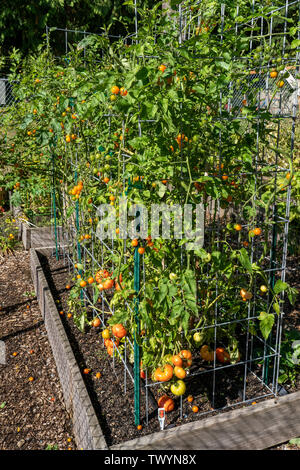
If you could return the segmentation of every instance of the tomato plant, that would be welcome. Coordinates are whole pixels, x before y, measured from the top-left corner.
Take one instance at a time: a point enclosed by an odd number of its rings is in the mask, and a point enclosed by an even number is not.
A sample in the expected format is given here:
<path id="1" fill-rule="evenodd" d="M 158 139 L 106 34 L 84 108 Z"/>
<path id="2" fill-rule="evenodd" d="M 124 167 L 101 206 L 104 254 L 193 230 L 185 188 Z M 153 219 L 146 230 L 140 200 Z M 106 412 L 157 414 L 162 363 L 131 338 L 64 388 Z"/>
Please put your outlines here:
<path id="1" fill-rule="evenodd" d="M 226 7 L 226 20 L 219 16 L 218 2 L 210 1 L 206 6 L 191 1 L 190 33 L 187 37 L 175 27 L 178 17 L 161 13 L 158 8 L 138 10 L 143 13 L 136 38 L 111 42 L 108 36 L 88 36 L 68 56 L 65 62 L 57 61 L 49 49 L 20 63 L 15 56 L 12 68 L 12 78 L 21 67 L 22 75 L 16 91 L 17 105 L 2 116 L 7 138 L 1 142 L 1 157 L 8 170 L 0 184 L 13 191 L 13 202 L 30 205 L 40 198 L 45 201 L 51 194 L 57 205 L 56 224 L 62 223 L 73 240 L 74 284 L 69 295 L 69 306 L 76 324 L 83 330 L 89 323 L 89 312 L 102 314 L 108 327 L 102 333 L 108 353 L 112 357 L 116 346 L 124 353 L 126 341 L 134 338 L 141 350 L 143 376 L 165 384 L 176 397 L 185 393 L 186 386 L 183 380 L 195 363 L 195 355 L 210 370 L 221 363 L 230 366 L 248 359 L 242 338 L 249 336 L 271 341 L 274 328 L 281 318 L 284 292 L 292 301 L 296 292 L 275 272 L 279 262 L 276 250 L 286 251 L 286 200 L 282 196 L 299 189 L 290 153 L 276 141 L 277 121 L 270 110 L 276 94 L 286 86 L 288 56 L 281 65 L 281 38 L 277 35 L 270 47 L 268 33 L 251 38 L 242 25 L 253 19 L 254 28 L 258 28 L 258 13 L 264 14 L 266 25 L 270 26 L 269 8 L 251 12 L 243 2 L 236 17 L 236 1 Z M 179 239 L 163 236 L 155 231 L 155 222 L 151 221 L 144 235 L 123 237 L 121 225 L 114 223 L 107 239 L 100 241 L 97 234 L 104 216 L 97 209 L 103 203 L 113 209 L 119 222 L 124 194 L 130 211 L 140 204 L 150 212 L 153 205 L 171 208 L 202 205 L 205 223 L 204 244 L 188 249 L 190 226 L 185 232 L 181 226 Z M 275 81 L 275 91 L 269 107 L 261 107 L 259 80 L 266 76 Z M 297 30 L 291 28 L 287 34 L 287 50 L 293 53 Z M 236 105 L 234 90 L 238 91 L 244 98 Z M 181 219 L 176 210 L 170 220 L 175 224 Z M 135 276 L 138 258 L 140 277 L 138 288 Z M 241 24 L 240 34 L 236 34 L 236 23 Z M 158 222 L 163 223 L 163 214 L 159 213 Z M 101 53 L 101 63 L 94 62 Z M 132 351 L 128 359 L 133 362 Z"/>

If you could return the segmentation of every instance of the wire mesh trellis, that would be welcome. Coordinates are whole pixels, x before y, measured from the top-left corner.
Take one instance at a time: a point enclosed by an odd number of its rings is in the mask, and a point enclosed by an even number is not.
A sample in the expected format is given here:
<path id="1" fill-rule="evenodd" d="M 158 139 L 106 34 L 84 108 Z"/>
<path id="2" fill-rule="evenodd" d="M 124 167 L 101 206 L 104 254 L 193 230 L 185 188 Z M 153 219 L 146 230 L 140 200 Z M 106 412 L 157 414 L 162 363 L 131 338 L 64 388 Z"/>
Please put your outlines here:
<path id="1" fill-rule="evenodd" d="M 221 254 L 224 250 L 223 237 L 229 218 L 241 222 L 242 229 L 264 226 L 267 234 L 265 239 L 268 251 L 264 254 L 261 244 L 253 237 L 248 241 L 243 239 L 240 230 L 232 235 L 232 245 L 246 247 L 249 253 L 250 269 L 255 271 L 256 263 L 262 258 L 262 272 L 273 290 L 277 280 L 285 281 L 291 187 L 283 187 L 283 191 L 277 191 L 276 187 L 283 181 L 290 170 L 281 158 L 282 128 L 287 127 L 290 137 L 289 155 L 293 157 L 295 130 L 298 107 L 298 92 L 299 52 L 295 49 L 295 57 L 285 56 L 287 32 L 287 21 L 291 7 L 299 6 L 299 2 L 287 2 L 280 8 L 285 11 L 280 42 L 283 70 L 289 74 L 282 79 L 286 86 L 278 86 L 278 77 L 269 77 L 274 65 L 271 57 L 265 61 L 262 50 L 254 66 L 249 57 L 245 58 L 245 68 L 249 79 L 246 87 L 233 82 L 223 88 L 218 105 L 219 113 L 214 118 L 216 123 L 225 122 L 218 132 L 218 150 L 213 156 L 213 166 L 208 173 L 204 168 L 199 172 L 205 178 L 229 180 L 233 187 L 239 186 L 245 189 L 251 180 L 255 188 L 252 204 L 257 210 L 250 223 L 244 217 L 241 207 L 230 208 L 222 206 L 221 197 L 205 196 L 205 247 L 208 252 L 212 251 L 212 235 L 214 245 Z M 202 299 L 209 292 L 204 287 L 214 285 L 214 299 L 212 313 L 204 324 L 190 326 L 193 332 L 205 333 L 210 339 L 213 352 L 221 345 L 225 347 L 224 329 L 228 329 L 237 337 L 239 354 L 234 362 L 220 364 L 215 353 L 210 364 L 205 364 L 198 355 L 194 360 L 187 377 L 190 389 L 204 398 L 199 413 L 205 415 L 217 410 L 236 406 L 278 394 L 278 381 L 281 337 L 284 312 L 282 306 L 276 316 L 270 341 L 264 338 L 258 329 L 260 310 L 268 311 L 273 299 L 257 291 L 259 278 L 253 273 L 253 295 L 244 308 L 230 312 L 230 305 L 220 299 L 224 282 L 218 272 L 212 272 L 209 260 L 203 268 L 197 301 L 200 312 Z M 57 209 L 56 190 L 53 194 L 53 218 L 63 223 L 62 232 L 58 232 L 54 225 L 54 234 L 56 238 L 56 254 L 61 253 L 69 266 L 69 272 L 81 275 L 89 268 L 91 273 L 103 270 L 115 272 L 115 239 L 100 241 L 97 236 L 95 220 L 92 221 L 87 240 L 83 234 L 87 227 L 92 213 L 97 217 L 98 207 L 91 201 L 88 214 L 67 192 L 59 193 L 59 213 Z M 139 425 L 141 405 L 146 425 L 161 383 L 150 379 L 146 369 L 143 381 L 140 380 L 140 349 L 134 337 L 126 336 L 121 349 L 117 340 L 112 340 L 112 366 L 118 358 L 124 366 L 124 392 L 128 391 L 128 380 L 134 385 L 135 409 L 135 422 Z M 229 133 L 234 129 L 235 121 L 243 123 L 239 130 L 243 136 L 255 133 L 256 151 L 245 166 L 242 161 L 224 175 L 221 171 L 225 160 L 223 147 Z M 111 301 L 111 290 L 102 290 L 95 308 L 95 294 L 83 289 L 80 294 L 83 304 L 99 317 L 103 328 L 107 325 L 108 316 L 115 313 Z M 191 20 L 191 11 L 179 6 L 179 44 L 194 38 L 196 28 L 205 27 L 198 16 L 194 25 Z M 131 275 L 135 280 L 135 291 L 142 295 L 148 273 L 136 246 Z M 65 150 L 74 179 L 74 184 L 78 185 L 82 169 L 81 158 L 83 143 L 78 143 L 72 151 L 66 143 Z M 132 158 L 131 152 L 124 150 L 122 154 L 122 191 L 130 192 L 133 188 L 141 189 L 144 182 L 141 177 L 133 181 L 134 174 L 128 182 L 126 168 Z M 87 152 L 89 162 L 94 151 L 112 156 L 98 134 L 89 140 Z M 266 213 L 259 205 L 263 189 L 271 180 L 275 190 L 268 207 L 270 215 L 265 221 Z M 156 120 L 138 118 L 136 136 L 151 135 L 152 125 Z M 251 20 L 251 34 L 259 28 L 261 38 L 264 32 L 264 18 L 259 16 Z M 106 116 L 109 139 L 113 140 L 113 128 L 119 117 L 111 113 Z M 270 150 L 261 138 L 261 130 L 266 124 L 265 111 L 270 114 L 268 122 Z M 226 35 L 226 7 L 222 4 L 220 35 L 221 43 Z M 181 418 L 187 415 L 187 407 L 181 396 L 179 400 L 179 414 Z M 103 185 L 103 175 L 99 173 L 88 175 L 95 184 Z M 138 304 L 127 300 L 126 306 L 134 315 L 138 315 Z M 180 161 L 178 171 L 182 173 L 184 146 L 180 145 Z M 251 107 L 256 109 L 255 117 L 250 119 L 246 113 Z M 126 139 L 126 123 L 122 122 L 120 135 Z M 272 19 L 267 42 L 273 43 Z M 186 264 L 186 254 L 181 247 L 181 265 Z M 235 398 L 227 399 L 223 396 L 229 388 Z M 243 26 L 236 23 L 235 30 L 237 36 Z M 70 218 L 68 208 L 75 204 L 75 210 Z M 75 102 L 70 99 L 70 106 L 75 113 Z M 123 251 L 127 251 L 129 243 L 124 240 Z M 140 404 L 141 389 L 146 404 Z M 254 45 L 256 39 L 250 42 L 250 53 Z M 146 331 L 145 343 L 150 340 Z M 109 178 L 114 176 L 108 169 Z M 112 255 L 107 265 L 108 254 Z M 233 60 L 243 60 L 242 56 Z M 279 297 L 284 300 L 284 292 Z"/>

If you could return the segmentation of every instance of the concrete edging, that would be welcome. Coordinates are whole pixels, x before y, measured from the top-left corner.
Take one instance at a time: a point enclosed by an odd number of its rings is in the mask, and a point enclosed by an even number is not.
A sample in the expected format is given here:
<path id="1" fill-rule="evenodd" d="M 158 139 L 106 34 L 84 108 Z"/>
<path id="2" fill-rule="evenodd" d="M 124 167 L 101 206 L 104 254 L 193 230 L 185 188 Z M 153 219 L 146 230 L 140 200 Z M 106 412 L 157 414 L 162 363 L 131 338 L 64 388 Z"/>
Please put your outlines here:
<path id="1" fill-rule="evenodd" d="M 56 364 L 59 377 L 63 392 L 66 407 L 71 416 L 73 423 L 73 429 L 77 446 L 79 449 L 92 450 L 101 450 L 108 449 L 106 441 L 89 396 L 76 360 L 61 320 L 37 254 L 36 249 L 30 249 L 30 263 L 31 273 L 38 302 L 41 311 Z"/>

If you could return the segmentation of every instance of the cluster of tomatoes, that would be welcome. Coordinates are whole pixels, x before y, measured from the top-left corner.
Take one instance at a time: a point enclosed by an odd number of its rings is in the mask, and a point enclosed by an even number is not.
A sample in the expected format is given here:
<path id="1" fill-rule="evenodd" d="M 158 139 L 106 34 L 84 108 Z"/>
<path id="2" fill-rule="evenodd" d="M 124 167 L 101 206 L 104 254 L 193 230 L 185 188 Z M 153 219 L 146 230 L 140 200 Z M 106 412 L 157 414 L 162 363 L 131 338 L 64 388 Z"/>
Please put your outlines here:
<path id="1" fill-rule="evenodd" d="M 66 142 L 69 143 L 72 141 L 75 141 L 77 139 L 77 135 L 75 134 L 70 134 L 72 135 L 67 134 L 65 138 Z"/>
<path id="2" fill-rule="evenodd" d="M 258 227 L 255 228 L 250 230 L 249 231 L 249 235 L 250 237 L 259 236 L 262 234 L 262 229 Z M 239 232 L 240 231 L 242 230 L 242 225 L 240 224 L 235 224 L 234 227 L 235 230 Z"/>
<path id="3" fill-rule="evenodd" d="M 105 269 L 104 270 L 100 270 L 96 273 L 95 278 L 97 285 L 98 291 L 109 290 L 115 287 L 117 291 L 121 290 L 122 286 L 122 280 L 123 282 L 122 274 L 119 275 L 119 280 L 115 279 L 113 279 L 111 274 Z"/>
<path id="4" fill-rule="evenodd" d="M 124 287 L 122 283 L 123 279 L 122 274 L 119 275 L 119 279 L 113 278 L 111 274 L 105 269 L 97 271 L 95 277 L 91 276 L 86 280 L 82 279 L 81 274 L 77 274 L 77 279 L 80 280 L 79 285 L 81 288 L 85 288 L 88 284 L 91 285 L 95 283 L 97 284 L 97 287 L 100 292 L 105 290 L 109 290 L 115 288 L 118 292 Z M 75 263 L 75 268 L 80 270 L 84 267 L 80 264 Z M 79 239 L 88 239 L 92 237 L 87 234 Z M 70 290 L 71 288 L 70 284 L 66 284 L 66 290 Z M 100 326 L 98 325 L 92 325 L 95 326 Z"/>
<path id="5" fill-rule="evenodd" d="M 251 300 L 253 296 L 253 294 L 245 289 L 243 287 L 240 291 L 240 295 L 241 295 L 243 301 Z"/>
<path id="6" fill-rule="evenodd" d="M 128 93 L 126 89 L 122 87 L 120 88 L 116 85 L 111 88 L 111 93 L 110 99 L 111 101 L 115 101 L 116 100 L 118 95 L 125 97 Z"/>
<path id="7" fill-rule="evenodd" d="M 188 142 L 189 141 L 188 137 L 183 134 L 178 134 L 176 138 L 176 141 L 180 149 L 183 144 Z"/>
<path id="8" fill-rule="evenodd" d="M 184 394 L 186 390 L 186 386 L 184 380 L 187 375 L 187 369 L 191 368 L 192 362 L 192 353 L 188 350 L 181 350 L 179 354 L 171 355 L 167 355 L 165 358 L 165 366 L 156 368 L 152 375 L 152 379 L 157 382 L 168 382 L 175 378 L 177 378 L 173 382 L 170 387 L 172 394 L 176 396 L 180 396 Z M 144 373 L 145 372 L 141 371 L 141 377 L 144 378 Z"/>
<path id="9" fill-rule="evenodd" d="M 82 181 L 79 182 L 79 183 L 72 188 L 69 192 L 70 195 L 74 196 L 74 199 L 79 199 L 81 193 L 83 189 L 83 185 L 84 186 Z"/>
<path id="10" fill-rule="evenodd" d="M 120 340 L 126 336 L 127 335 L 127 331 L 123 324 L 116 324 L 112 326 L 111 331 L 107 328 L 102 331 L 102 336 L 104 340 L 104 344 L 107 350 L 107 353 L 111 356 L 113 355 L 114 347 L 118 347 L 119 345 Z M 113 335 L 113 340 L 112 338 Z"/>
<path id="11" fill-rule="evenodd" d="M 214 351 L 207 345 L 203 345 L 200 350 L 200 354 L 201 358 L 205 361 L 210 362 L 214 361 Z M 230 354 L 222 347 L 218 347 L 215 351 L 216 355 L 216 359 L 221 363 L 229 363 L 231 359 Z"/>
<path id="12" fill-rule="evenodd" d="M 138 247 L 138 248 L 138 252 L 141 256 L 142 255 L 145 253 L 146 249 L 144 246 L 138 246 L 139 244 L 139 240 L 137 239 L 133 239 L 131 243 L 132 247 L 134 247 L 134 248 Z M 152 240 L 151 236 L 149 235 L 146 239 L 146 246 L 149 247 L 154 247 L 154 243 Z"/>

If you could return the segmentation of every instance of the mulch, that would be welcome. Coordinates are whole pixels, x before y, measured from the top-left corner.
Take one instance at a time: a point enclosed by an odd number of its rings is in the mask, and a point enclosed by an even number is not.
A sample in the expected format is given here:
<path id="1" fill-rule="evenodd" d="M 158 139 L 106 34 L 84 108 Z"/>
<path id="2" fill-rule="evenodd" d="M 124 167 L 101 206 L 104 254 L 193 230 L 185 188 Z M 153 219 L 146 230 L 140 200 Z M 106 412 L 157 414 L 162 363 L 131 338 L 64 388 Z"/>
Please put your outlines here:
<path id="1" fill-rule="evenodd" d="M 29 262 L 29 254 L 23 251 L 17 251 L 12 256 L 0 258 L 0 339 L 5 345 L 5 364 L 0 365 L 0 450 L 12 450 L 75 449 L 76 447 L 72 430 L 72 423 L 64 405 L 62 392 L 54 360 L 35 295 L 30 273 Z M 33 381 L 28 380 L 32 377 Z"/>

